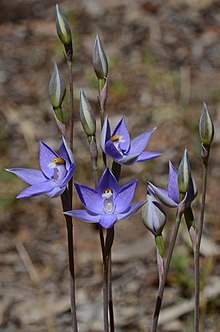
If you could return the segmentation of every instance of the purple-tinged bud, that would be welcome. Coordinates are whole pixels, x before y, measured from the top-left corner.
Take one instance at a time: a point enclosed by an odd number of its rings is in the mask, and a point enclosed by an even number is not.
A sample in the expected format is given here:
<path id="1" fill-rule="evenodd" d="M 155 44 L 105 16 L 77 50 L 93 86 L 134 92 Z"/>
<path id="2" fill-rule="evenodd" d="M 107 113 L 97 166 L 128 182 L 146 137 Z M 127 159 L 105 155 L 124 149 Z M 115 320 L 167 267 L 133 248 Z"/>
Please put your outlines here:
<path id="1" fill-rule="evenodd" d="M 95 136 L 96 132 L 96 121 L 94 113 L 85 94 L 83 90 L 81 88 L 80 93 L 80 118 L 83 128 L 85 132 L 88 137 Z"/>
<path id="2" fill-rule="evenodd" d="M 209 113 L 207 105 L 204 103 L 203 111 L 200 118 L 199 127 L 200 138 L 202 143 L 205 147 L 209 147 L 211 145 L 214 135 L 214 126 L 211 118 Z"/>
<path id="3" fill-rule="evenodd" d="M 191 174 L 190 163 L 187 150 L 185 148 L 184 154 L 179 166 L 178 173 L 178 185 L 179 191 L 180 193 L 185 195 L 189 189 L 191 181 Z"/>
<path id="4" fill-rule="evenodd" d="M 166 221 L 166 216 L 160 205 L 151 195 L 147 194 L 147 201 L 144 205 L 142 211 L 142 220 L 145 226 L 152 232 L 154 236 L 158 236 L 161 235 L 163 229 Z"/>
<path id="5" fill-rule="evenodd" d="M 49 95 L 50 101 L 54 109 L 56 109 L 61 108 L 61 107 L 66 91 L 65 83 L 58 69 L 58 67 L 56 63 L 54 63 L 54 67 L 52 75 L 49 82 Z"/>
<path id="6" fill-rule="evenodd" d="M 72 39 L 71 30 L 66 18 L 63 13 L 60 9 L 58 4 L 56 4 L 56 27 L 57 33 L 59 37 L 65 48 L 67 57 L 70 60 L 72 60 L 73 51 L 72 46 Z"/>
<path id="7" fill-rule="evenodd" d="M 97 34 L 95 41 L 93 49 L 93 66 L 98 79 L 104 80 L 103 79 L 107 78 L 108 72 L 108 63 L 106 55 L 104 50 L 100 39 L 98 35 Z"/>

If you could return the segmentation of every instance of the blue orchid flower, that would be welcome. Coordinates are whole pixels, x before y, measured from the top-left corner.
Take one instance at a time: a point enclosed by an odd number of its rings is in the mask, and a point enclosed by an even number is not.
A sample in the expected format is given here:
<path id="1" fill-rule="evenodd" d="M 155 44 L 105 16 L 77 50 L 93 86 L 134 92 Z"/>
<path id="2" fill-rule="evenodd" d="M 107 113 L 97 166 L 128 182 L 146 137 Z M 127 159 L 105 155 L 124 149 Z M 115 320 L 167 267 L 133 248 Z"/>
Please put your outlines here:
<path id="1" fill-rule="evenodd" d="M 154 152 L 143 151 L 147 145 L 153 132 L 157 129 L 152 127 L 152 129 L 138 136 L 134 139 L 130 141 L 130 136 L 124 118 L 120 120 L 112 134 L 111 133 L 110 125 L 107 117 L 106 116 L 101 133 L 101 146 L 103 151 L 119 164 L 128 165 L 132 164 L 136 162 L 142 162 L 151 160 L 156 158 L 160 156 L 160 153 Z"/>
<path id="2" fill-rule="evenodd" d="M 156 186 L 149 182 L 148 185 L 148 191 L 157 198 L 165 205 L 172 208 L 178 207 L 178 205 L 180 202 L 180 196 L 178 184 L 178 173 L 176 169 L 174 167 L 170 161 L 169 164 L 169 169 L 168 186 L 168 190 L 163 189 Z M 195 198 L 197 194 L 197 190 L 195 182 L 191 177 L 191 181 L 189 189 L 187 193 L 186 202 L 186 207 L 188 207 Z"/>
<path id="3" fill-rule="evenodd" d="M 59 155 L 55 152 L 46 144 L 42 141 L 39 142 L 40 148 L 40 166 L 41 170 L 32 169 L 26 168 L 17 168 L 7 169 L 8 172 L 11 172 L 30 185 L 30 186 L 22 191 L 16 198 L 27 198 L 41 195 L 46 194 L 51 198 L 59 196 L 64 192 L 68 183 L 72 177 L 75 169 L 76 165 L 73 158 L 72 153 L 64 137 L 62 137 L 62 142 Z"/>
<path id="4" fill-rule="evenodd" d="M 136 204 L 131 204 L 136 190 L 137 181 L 133 181 L 122 187 L 120 187 L 116 179 L 110 170 L 106 168 L 95 190 L 89 187 L 79 184 L 75 184 L 78 195 L 86 210 L 74 210 L 65 212 L 65 214 L 74 217 L 79 220 L 91 223 L 99 223 L 103 228 L 108 229 L 112 227 L 118 220 L 124 219 L 134 214 L 145 202 L 141 202 Z"/>

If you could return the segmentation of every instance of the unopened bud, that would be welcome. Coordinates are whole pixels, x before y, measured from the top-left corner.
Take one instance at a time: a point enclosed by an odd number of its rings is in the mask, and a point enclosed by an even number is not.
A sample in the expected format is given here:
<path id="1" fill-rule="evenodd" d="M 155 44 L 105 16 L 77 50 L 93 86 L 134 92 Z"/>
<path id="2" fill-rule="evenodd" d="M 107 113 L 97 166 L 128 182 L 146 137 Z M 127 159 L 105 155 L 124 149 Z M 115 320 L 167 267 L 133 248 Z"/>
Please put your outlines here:
<path id="1" fill-rule="evenodd" d="M 151 195 L 147 194 L 147 201 L 144 205 L 142 211 L 142 220 L 145 226 L 156 236 L 162 235 L 161 234 L 163 229 L 166 221 L 166 216 L 160 205 Z"/>
<path id="2" fill-rule="evenodd" d="M 85 94 L 83 90 L 81 88 L 80 93 L 80 119 L 84 130 L 87 136 L 95 136 L 96 130 L 96 121 L 94 113 Z"/>
<path id="3" fill-rule="evenodd" d="M 181 194 L 186 194 L 189 189 L 191 181 L 191 172 L 189 159 L 187 150 L 185 148 L 184 154 L 179 166 L 178 173 L 178 184 L 179 190 Z"/>
<path id="4" fill-rule="evenodd" d="M 93 66 L 98 79 L 104 80 L 103 79 L 107 78 L 108 72 L 108 63 L 106 55 L 104 50 L 100 39 L 98 35 L 97 34 L 95 41 L 93 49 Z"/>
<path id="5" fill-rule="evenodd" d="M 204 106 L 203 111 L 200 118 L 199 127 L 200 138 L 202 143 L 205 147 L 209 147 L 211 145 L 214 135 L 214 126 L 212 120 L 208 111 L 207 105 L 204 102 Z"/>
<path id="6" fill-rule="evenodd" d="M 64 98 L 66 90 L 65 83 L 59 71 L 56 63 L 54 63 L 54 67 L 53 72 L 51 78 L 49 82 L 49 95 L 50 101 L 54 109 L 60 108 Z"/>
<path id="7" fill-rule="evenodd" d="M 60 9 L 57 3 L 56 5 L 56 27 L 57 33 L 59 37 L 65 48 L 67 57 L 70 60 L 72 60 L 73 51 L 72 46 L 72 39 L 71 30 L 66 18 Z"/>

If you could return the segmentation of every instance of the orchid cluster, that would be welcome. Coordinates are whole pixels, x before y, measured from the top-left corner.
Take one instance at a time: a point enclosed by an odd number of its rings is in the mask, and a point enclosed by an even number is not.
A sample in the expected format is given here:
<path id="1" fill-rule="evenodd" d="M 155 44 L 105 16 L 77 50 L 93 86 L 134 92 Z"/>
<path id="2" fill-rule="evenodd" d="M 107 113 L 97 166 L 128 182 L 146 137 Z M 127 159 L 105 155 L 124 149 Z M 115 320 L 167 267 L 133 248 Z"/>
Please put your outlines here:
<path id="1" fill-rule="evenodd" d="M 66 125 L 63 121 L 63 110 L 62 105 L 65 95 L 66 87 L 56 63 L 54 66 L 54 70 L 49 83 L 49 95 L 53 113 L 57 125 L 61 133 L 62 141 L 59 153 L 57 153 L 41 140 L 39 158 L 40 170 L 24 168 L 12 168 L 7 170 L 26 182 L 29 186 L 20 193 L 17 198 L 30 198 L 45 194 L 52 198 L 61 196 L 63 204 L 63 210 L 67 225 L 69 252 L 73 251 L 74 247 L 72 235 L 72 217 L 85 222 L 98 224 L 100 233 L 100 240 L 103 257 L 103 295 L 104 331 L 114 330 L 113 310 L 110 305 L 111 300 L 111 252 L 114 236 L 114 228 L 117 221 L 129 218 L 142 208 L 142 219 L 144 224 L 151 232 L 155 238 L 159 276 L 159 291 L 158 296 L 162 296 L 172 254 L 172 250 L 168 251 L 166 261 L 162 234 L 166 221 L 166 214 L 162 205 L 166 207 L 176 209 L 176 230 L 173 237 L 172 248 L 173 249 L 182 215 L 184 215 L 190 236 L 194 235 L 192 242 L 194 248 L 199 248 L 191 205 L 197 194 L 196 185 L 191 173 L 189 157 L 186 149 L 183 155 L 178 170 L 169 161 L 168 189 L 163 189 L 149 182 L 146 186 L 146 197 L 140 202 L 132 204 L 137 186 L 137 179 L 121 187 L 120 183 L 120 173 L 121 167 L 135 167 L 136 163 L 147 162 L 159 157 L 162 153 L 146 151 L 150 139 L 156 128 L 144 132 L 131 140 L 124 116 L 120 120 L 113 131 L 110 127 L 110 123 L 105 107 L 107 96 L 108 72 L 108 64 L 105 52 L 99 36 L 96 37 L 93 52 L 93 65 L 98 81 L 98 100 L 100 112 L 101 124 L 100 146 L 102 153 L 104 168 L 100 177 L 98 154 L 99 147 L 96 141 L 96 118 L 84 91 L 80 91 L 80 117 L 83 129 L 88 139 L 91 161 L 91 167 L 93 171 L 94 188 L 81 184 L 75 183 L 75 189 L 82 204 L 82 209 L 72 209 L 72 203 L 74 170 L 77 166 L 73 156 L 73 133 L 75 113 L 73 105 L 72 62 L 73 54 L 71 30 L 67 21 L 60 9 L 56 4 L 56 23 L 57 33 L 63 45 L 70 75 L 70 93 L 72 97 L 70 101 L 70 131 L 69 144 L 66 132 Z M 210 148 L 214 132 L 213 126 L 206 104 L 200 122 L 200 133 L 203 155 L 204 165 L 207 165 Z M 74 255 L 69 258 L 71 282 L 71 294 L 72 326 L 74 332 L 78 331 L 75 297 L 74 270 Z M 155 312 L 152 331 L 156 331 L 159 313 L 157 304 Z M 109 168 L 112 161 L 112 170 Z M 65 204 L 67 198 L 69 204 Z"/>

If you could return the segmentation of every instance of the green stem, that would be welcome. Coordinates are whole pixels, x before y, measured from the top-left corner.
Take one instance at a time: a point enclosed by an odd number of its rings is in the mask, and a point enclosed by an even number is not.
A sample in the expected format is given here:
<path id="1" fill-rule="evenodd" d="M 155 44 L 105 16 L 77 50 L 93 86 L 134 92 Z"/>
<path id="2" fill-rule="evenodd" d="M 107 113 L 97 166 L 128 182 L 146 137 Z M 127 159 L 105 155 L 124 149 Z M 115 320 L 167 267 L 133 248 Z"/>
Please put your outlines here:
<path id="1" fill-rule="evenodd" d="M 164 269 L 164 273 L 163 273 L 161 281 L 159 285 L 158 293 L 156 301 L 155 309 L 153 319 L 152 330 L 150 331 L 155 332 L 156 332 L 158 323 L 159 316 L 161 308 L 163 297 L 164 290 L 170 265 L 171 260 L 174 248 L 176 241 L 179 228 L 181 221 L 181 219 L 183 212 L 182 208 L 179 206 L 176 217 L 176 220 L 175 225 L 170 243 L 168 250 L 167 257 Z"/>
<path id="2" fill-rule="evenodd" d="M 194 332 L 199 332 L 199 320 L 200 292 L 200 262 L 199 258 L 200 254 L 200 249 L 203 230 L 204 221 L 205 205 L 206 198 L 207 184 L 208 162 L 209 154 L 209 150 L 206 150 L 203 146 L 202 155 L 203 162 L 202 181 L 202 198 L 200 215 L 198 227 L 198 235 L 194 252 L 194 267 L 195 289 L 195 298 L 194 319 Z M 203 155 L 204 151 L 206 153 Z"/>
<path id="3" fill-rule="evenodd" d="M 57 107 L 59 108 L 54 108 L 54 110 L 59 121 L 62 123 L 64 122 L 63 117 L 63 112 L 62 107 Z"/>

